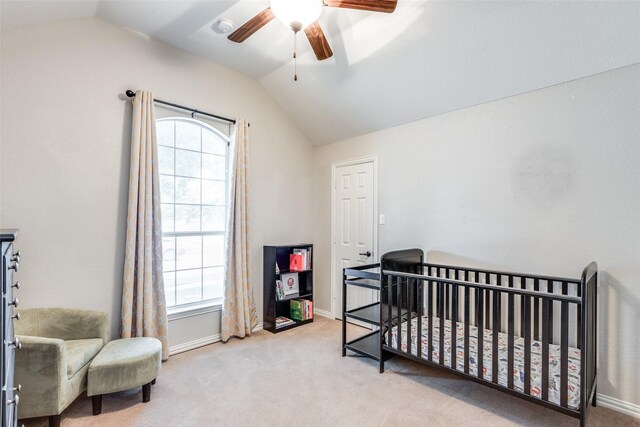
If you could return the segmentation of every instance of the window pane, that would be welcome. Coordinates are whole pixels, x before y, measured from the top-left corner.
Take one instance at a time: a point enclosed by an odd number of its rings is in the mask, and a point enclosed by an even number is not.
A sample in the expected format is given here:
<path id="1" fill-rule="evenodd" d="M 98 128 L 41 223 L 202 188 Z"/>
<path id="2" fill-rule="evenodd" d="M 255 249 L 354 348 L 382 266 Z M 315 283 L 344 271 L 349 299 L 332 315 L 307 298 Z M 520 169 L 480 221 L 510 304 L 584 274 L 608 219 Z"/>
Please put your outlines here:
<path id="1" fill-rule="evenodd" d="M 221 207 L 215 206 L 211 207 L 207 206 L 202 206 L 202 231 L 224 231 L 225 225 L 225 213 L 226 207 Z"/>
<path id="2" fill-rule="evenodd" d="M 175 174 L 177 175 L 193 177 L 200 178 L 201 162 L 201 154 L 198 152 L 194 152 L 176 149 L 176 169 Z"/>
<path id="3" fill-rule="evenodd" d="M 174 231 L 174 204 L 167 204 L 163 203 L 161 206 L 161 210 L 162 232 L 170 232 Z"/>
<path id="4" fill-rule="evenodd" d="M 175 177 L 175 193 L 176 203 L 199 204 L 200 202 L 200 186 L 201 180 L 199 179 L 187 178 Z"/>
<path id="5" fill-rule="evenodd" d="M 158 146 L 158 153 L 159 173 L 163 174 L 174 175 L 174 149 L 166 147 Z"/>
<path id="6" fill-rule="evenodd" d="M 204 280 L 203 285 L 203 299 L 207 299 L 222 298 L 223 292 L 223 267 L 216 267 L 214 268 L 207 268 L 203 269 L 203 276 Z"/>
<path id="7" fill-rule="evenodd" d="M 226 175 L 225 166 L 226 168 L 226 162 L 225 157 L 215 155 L 203 154 L 202 157 L 202 176 L 203 178 L 224 180 Z"/>
<path id="8" fill-rule="evenodd" d="M 176 147 L 199 151 L 201 150 L 200 136 L 201 134 L 199 125 L 190 122 L 180 121 L 176 121 L 176 142 L 175 140 Z"/>
<path id="9" fill-rule="evenodd" d="M 207 129 L 203 128 L 202 131 L 202 151 L 208 153 L 222 155 L 226 155 L 226 150 L 227 142 L 225 141 L 213 132 Z"/>
<path id="10" fill-rule="evenodd" d="M 171 271 L 175 270 L 175 259 L 176 255 L 175 246 L 175 238 L 168 237 L 170 238 L 165 237 L 162 242 L 163 248 L 163 271 Z"/>
<path id="11" fill-rule="evenodd" d="M 202 204 L 219 205 L 226 205 L 225 200 L 226 196 L 225 191 L 225 181 L 218 181 L 202 180 Z"/>
<path id="12" fill-rule="evenodd" d="M 177 292 L 177 304 L 183 304 L 201 301 L 202 295 L 202 270 L 200 269 L 193 270 L 181 271 L 176 272 Z"/>
<path id="13" fill-rule="evenodd" d="M 160 186 L 161 202 L 166 203 L 174 203 L 174 180 L 173 176 L 160 175 Z"/>
<path id="14" fill-rule="evenodd" d="M 177 261 L 176 264 L 177 270 L 189 269 L 202 267 L 202 237 L 198 236 L 191 236 L 187 237 L 176 237 L 176 257 Z"/>
<path id="15" fill-rule="evenodd" d="M 169 307 L 223 297 L 224 235 L 206 236 L 196 235 L 201 231 L 223 232 L 226 225 L 227 185 L 226 157 L 228 152 L 228 144 L 225 138 L 197 121 L 177 118 L 157 120 L 158 154 L 159 159 L 162 226 L 163 233 L 178 232 L 190 232 L 196 236 L 163 236 L 163 265 L 166 301 Z"/>
<path id="16" fill-rule="evenodd" d="M 175 205 L 175 232 L 194 231 L 200 231 L 200 206 L 180 205 Z"/>
<path id="17" fill-rule="evenodd" d="M 173 146 L 174 144 L 174 121 L 159 121 L 156 123 L 157 141 L 158 145 Z"/>
<path id="18" fill-rule="evenodd" d="M 168 307 L 175 305 L 175 272 L 164 272 L 164 283 L 166 303 Z"/>
<path id="19" fill-rule="evenodd" d="M 203 236 L 203 266 L 206 267 L 218 266 L 222 266 L 224 262 L 224 236 Z"/>

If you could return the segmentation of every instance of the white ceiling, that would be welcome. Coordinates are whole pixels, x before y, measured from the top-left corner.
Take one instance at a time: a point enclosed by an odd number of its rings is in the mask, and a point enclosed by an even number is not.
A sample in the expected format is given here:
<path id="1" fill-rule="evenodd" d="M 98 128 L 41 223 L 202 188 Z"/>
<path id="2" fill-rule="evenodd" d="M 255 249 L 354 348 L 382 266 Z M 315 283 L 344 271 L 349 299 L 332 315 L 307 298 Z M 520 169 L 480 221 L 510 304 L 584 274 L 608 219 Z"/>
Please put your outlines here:
<path id="1" fill-rule="evenodd" d="M 220 17 L 228 17 L 238 26 L 269 5 L 269 0 L 215 1 L 208 0 L 152 1 L 147 0 L 25 1 L 1 1 L 3 28 L 95 15 L 116 24 L 134 29 L 166 43 L 207 58 L 257 79 L 315 144 L 324 144 L 442 113 L 556 84 L 640 62 L 640 2 L 597 1 L 434 1 L 400 0 L 393 15 L 342 9 L 325 8 L 320 21 L 335 54 L 332 58 L 318 63 L 302 33 L 298 40 L 298 82 L 294 82 L 292 61 L 293 34 L 275 19 L 240 45 L 232 42 L 210 29 Z"/>

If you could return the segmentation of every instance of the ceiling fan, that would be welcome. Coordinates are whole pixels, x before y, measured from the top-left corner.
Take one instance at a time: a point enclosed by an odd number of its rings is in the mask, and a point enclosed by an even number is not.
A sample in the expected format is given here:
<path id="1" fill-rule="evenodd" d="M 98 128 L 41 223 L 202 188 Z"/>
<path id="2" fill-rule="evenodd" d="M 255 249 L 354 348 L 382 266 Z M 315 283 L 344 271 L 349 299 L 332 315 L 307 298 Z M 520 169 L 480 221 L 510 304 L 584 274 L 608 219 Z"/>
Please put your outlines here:
<path id="1" fill-rule="evenodd" d="M 330 7 L 353 9 L 378 12 L 391 13 L 396 9 L 397 0 L 271 0 L 271 6 L 256 15 L 228 36 L 228 39 L 234 42 L 241 43 L 276 17 L 295 33 L 303 29 L 318 60 L 322 61 L 331 57 L 333 53 L 321 27 L 317 20 L 321 15 L 323 6 Z"/>

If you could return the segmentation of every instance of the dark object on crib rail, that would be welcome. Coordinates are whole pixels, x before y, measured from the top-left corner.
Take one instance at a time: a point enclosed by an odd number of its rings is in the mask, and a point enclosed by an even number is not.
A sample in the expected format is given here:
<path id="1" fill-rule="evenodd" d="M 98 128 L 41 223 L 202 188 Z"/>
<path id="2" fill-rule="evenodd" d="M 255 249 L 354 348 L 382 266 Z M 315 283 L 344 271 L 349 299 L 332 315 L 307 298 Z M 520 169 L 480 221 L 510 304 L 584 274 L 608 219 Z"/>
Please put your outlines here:
<path id="1" fill-rule="evenodd" d="M 381 263 L 343 269 L 343 308 L 342 355 L 346 355 L 347 350 L 378 360 L 380 372 L 384 372 L 384 362 L 395 354 L 428 365 L 449 370 L 457 375 L 579 419 L 581 427 L 585 425 L 589 404 L 596 405 L 597 310 L 597 265 L 594 261 L 585 267 L 579 279 L 488 270 L 423 262 L 423 252 L 420 248 L 390 252 L 382 256 Z M 380 302 L 350 310 L 346 309 L 346 293 L 349 286 L 361 286 L 380 290 Z M 351 319 L 376 325 L 381 329 L 350 341 L 346 340 L 346 322 Z"/>

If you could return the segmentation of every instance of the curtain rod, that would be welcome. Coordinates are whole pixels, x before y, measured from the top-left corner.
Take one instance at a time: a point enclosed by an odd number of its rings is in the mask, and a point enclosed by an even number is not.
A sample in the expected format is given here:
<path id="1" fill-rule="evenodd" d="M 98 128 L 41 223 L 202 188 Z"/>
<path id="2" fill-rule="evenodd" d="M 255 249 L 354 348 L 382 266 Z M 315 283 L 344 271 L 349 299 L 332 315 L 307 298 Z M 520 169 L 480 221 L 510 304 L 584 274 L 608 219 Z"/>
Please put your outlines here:
<path id="1" fill-rule="evenodd" d="M 237 120 L 201 111 L 188 107 L 177 104 L 164 101 L 154 98 L 154 102 L 161 104 L 167 105 L 172 107 L 188 111 L 192 113 L 192 118 L 196 114 L 198 114 L 214 118 L 219 120 L 224 121 L 235 124 Z M 135 92 L 131 90 L 128 90 L 124 93 L 130 98 L 135 97 Z"/>

